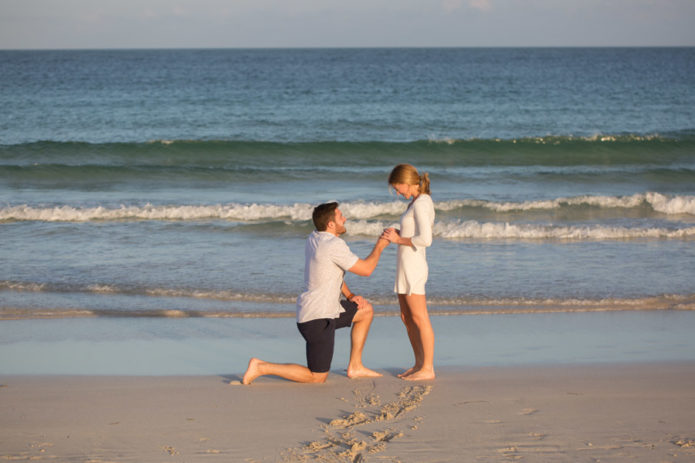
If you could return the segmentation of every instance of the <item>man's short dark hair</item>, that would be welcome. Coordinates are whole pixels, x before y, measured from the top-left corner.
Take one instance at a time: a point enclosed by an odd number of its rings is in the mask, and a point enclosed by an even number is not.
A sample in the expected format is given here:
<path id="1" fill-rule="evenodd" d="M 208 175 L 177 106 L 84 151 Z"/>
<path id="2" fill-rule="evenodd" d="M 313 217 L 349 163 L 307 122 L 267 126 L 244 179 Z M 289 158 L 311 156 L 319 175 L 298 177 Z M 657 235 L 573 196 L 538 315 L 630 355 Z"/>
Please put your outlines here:
<path id="1" fill-rule="evenodd" d="M 338 207 L 338 202 L 332 202 L 328 203 L 321 204 L 315 207 L 313 211 L 312 218 L 315 227 L 317 231 L 326 231 L 329 222 L 335 218 L 335 212 Z"/>

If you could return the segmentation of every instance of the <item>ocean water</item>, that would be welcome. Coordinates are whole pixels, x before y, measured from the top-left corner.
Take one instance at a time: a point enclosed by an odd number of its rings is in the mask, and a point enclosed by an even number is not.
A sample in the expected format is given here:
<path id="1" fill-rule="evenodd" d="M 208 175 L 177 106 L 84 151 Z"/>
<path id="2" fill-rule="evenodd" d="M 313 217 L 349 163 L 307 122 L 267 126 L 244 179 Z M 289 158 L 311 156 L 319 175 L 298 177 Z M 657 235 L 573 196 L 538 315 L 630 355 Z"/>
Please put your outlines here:
<path id="1" fill-rule="evenodd" d="M 429 260 L 428 300 L 433 314 L 454 314 L 669 310 L 694 311 L 695 300 L 695 48 L 577 49 L 385 49 L 0 51 L 0 320 L 0 330 L 14 330 L 9 320 L 44 318 L 125 317 L 291 318 L 302 283 L 304 238 L 311 230 L 311 209 L 318 203 L 336 199 L 348 218 L 346 240 L 357 255 L 366 256 L 383 228 L 396 224 L 407 204 L 389 191 L 385 178 L 396 163 L 407 162 L 430 174 L 437 217 Z M 348 275 L 349 286 L 372 300 L 378 313 L 391 314 L 398 310 L 394 293 L 395 249 L 388 248 L 371 279 Z"/>

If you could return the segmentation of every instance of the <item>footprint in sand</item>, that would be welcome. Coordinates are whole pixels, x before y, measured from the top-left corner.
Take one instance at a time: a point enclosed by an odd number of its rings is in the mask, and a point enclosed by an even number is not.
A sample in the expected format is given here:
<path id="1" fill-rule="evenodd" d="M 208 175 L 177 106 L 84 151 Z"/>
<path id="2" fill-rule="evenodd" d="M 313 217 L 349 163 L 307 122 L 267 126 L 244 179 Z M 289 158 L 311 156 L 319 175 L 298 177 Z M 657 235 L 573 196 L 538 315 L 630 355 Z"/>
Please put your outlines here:
<path id="1" fill-rule="evenodd" d="M 167 453 L 172 456 L 180 454 L 179 453 L 174 447 L 170 446 L 165 446 L 161 449 L 166 453 Z"/>
<path id="2" fill-rule="evenodd" d="M 376 384 L 373 380 L 371 383 L 372 386 L 368 392 L 362 391 L 358 389 L 354 390 L 353 393 L 357 408 L 367 408 L 371 406 L 379 406 L 381 402 L 381 397 L 377 393 L 373 392 L 376 387 Z"/>
<path id="3" fill-rule="evenodd" d="M 373 439 L 378 442 L 389 442 L 394 439 L 402 437 L 403 433 L 399 431 L 394 431 L 387 430 L 385 431 L 379 431 L 372 433 Z"/>
<path id="4" fill-rule="evenodd" d="M 325 436 L 322 440 L 314 441 L 300 448 L 288 449 L 283 456 L 283 461 L 288 463 L 306 461 L 309 454 L 314 460 L 325 461 L 348 461 L 353 463 L 366 461 L 367 455 L 378 453 L 385 451 L 389 443 L 396 439 L 403 437 L 404 433 L 400 429 L 388 428 L 374 431 L 369 435 L 371 439 L 361 440 L 354 437 L 352 429 L 372 424 L 387 422 L 393 424 L 399 423 L 402 416 L 418 407 L 425 396 L 431 392 L 432 386 L 418 386 L 406 386 L 397 395 L 397 399 L 381 406 L 381 398 L 372 391 L 367 394 L 358 391 L 354 391 L 356 410 L 340 418 L 334 419 L 324 427 Z M 412 421 L 417 424 L 422 421 L 422 417 L 417 417 Z M 417 429 L 416 425 L 410 427 L 411 431 Z"/>
<path id="5" fill-rule="evenodd" d="M 693 439 L 686 438 L 684 439 L 675 439 L 671 442 L 675 445 L 676 445 L 681 448 L 695 448 L 695 440 Z"/>
<path id="6" fill-rule="evenodd" d="M 497 449 L 497 452 L 503 455 L 505 458 L 513 460 L 519 460 L 523 458 L 519 453 L 519 452 L 518 448 L 514 446 L 509 446 L 511 447 L 508 447 Z"/>
<path id="7" fill-rule="evenodd" d="M 339 428 L 348 428 L 371 422 L 371 420 L 363 412 L 357 411 L 342 418 L 332 420 L 329 424 L 330 427 Z"/>
<path id="8" fill-rule="evenodd" d="M 411 430 L 417 430 L 419 426 L 419 425 L 423 420 L 423 418 L 419 416 L 413 419 L 413 423 L 410 427 Z"/>

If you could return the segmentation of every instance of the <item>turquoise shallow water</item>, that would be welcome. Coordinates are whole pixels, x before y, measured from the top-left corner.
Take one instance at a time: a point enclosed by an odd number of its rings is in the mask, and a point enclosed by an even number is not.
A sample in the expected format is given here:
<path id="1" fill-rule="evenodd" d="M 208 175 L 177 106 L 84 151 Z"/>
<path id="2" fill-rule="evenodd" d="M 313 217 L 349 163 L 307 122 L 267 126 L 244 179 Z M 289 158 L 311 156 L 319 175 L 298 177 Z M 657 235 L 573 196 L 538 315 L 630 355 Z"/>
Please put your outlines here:
<path id="1" fill-rule="evenodd" d="M 243 373 L 249 358 L 254 355 L 275 362 L 304 363 L 304 347 L 293 319 L 166 319 L 100 318 L 69 320 L 27 320 L 3 322 L 0 327 L 0 374 L 81 375 L 237 375 Z M 691 333 L 695 327 L 695 312 L 656 312 L 645 312 L 438 316 L 432 318 L 437 339 L 435 362 L 439 367 L 518 366 L 540 364 L 575 364 L 695 361 L 695 343 Z M 412 360 L 404 329 L 397 317 L 376 317 L 363 356 L 369 367 L 390 371 L 407 368 Z M 340 330 L 337 335 L 332 371 L 341 374 L 346 366 L 349 349 L 348 330 Z"/>

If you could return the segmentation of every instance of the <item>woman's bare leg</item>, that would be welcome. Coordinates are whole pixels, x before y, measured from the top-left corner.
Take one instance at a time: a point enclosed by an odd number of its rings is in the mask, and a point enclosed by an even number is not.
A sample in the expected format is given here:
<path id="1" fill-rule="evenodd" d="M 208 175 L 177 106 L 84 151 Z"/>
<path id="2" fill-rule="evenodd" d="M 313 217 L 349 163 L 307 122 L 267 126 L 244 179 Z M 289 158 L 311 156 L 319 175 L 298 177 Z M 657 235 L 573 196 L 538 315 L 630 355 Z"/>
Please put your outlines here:
<path id="1" fill-rule="evenodd" d="M 416 367 L 418 358 L 420 355 L 421 362 L 418 369 L 403 378 L 409 380 L 425 380 L 434 379 L 435 375 L 433 362 L 434 352 L 434 334 L 427 309 L 426 299 L 425 295 L 411 294 L 413 295 L 399 295 L 399 299 L 403 297 L 405 301 L 414 329 L 417 333 L 417 350 L 414 345 L 414 351 L 416 355 Z"/>
<path id="2" fill-rule="evenodd" d="M 419 333 L 415 324 L 414 323 L 408 303 L 405 295 L 399 294 L 398 296 L 401 313 L 401 318 L 404 324 L 412 347 L 415 360 L 415 365 L 397 376 L 403 378 L 421 369 L 423 361 L 423 355 Z"/>

